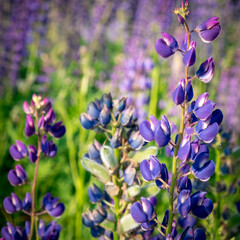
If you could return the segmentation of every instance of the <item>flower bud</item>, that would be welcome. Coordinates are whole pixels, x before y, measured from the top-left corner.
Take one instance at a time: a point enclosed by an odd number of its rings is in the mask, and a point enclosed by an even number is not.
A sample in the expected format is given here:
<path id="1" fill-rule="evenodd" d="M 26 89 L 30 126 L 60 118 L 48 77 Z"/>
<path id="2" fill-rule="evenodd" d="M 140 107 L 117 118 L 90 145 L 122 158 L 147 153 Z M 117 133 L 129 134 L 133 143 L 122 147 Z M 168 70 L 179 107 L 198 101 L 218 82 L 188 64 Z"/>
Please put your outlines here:
<path id="1" fill-rule="evenodd" d="M 102 200 L 103 198 L 103 194 L 100 188 L 99 188 L 94 184 L 93 183 L 93 187 L 89 187 L 88 190 L 88 194 L 90 202 L 94 203 L 94 204 Z"/>
<path id="2" fill-rule="evenodd" d="M 124 126 L 126 126 L 131 123 L 131 122 L 133 118 L 133 109 L 134 108 L 130 107 L 126 109 L 122 112 L 122 114 L 120 120 L 121 124 Z"/>
<path id="3" fill-rule="evenodd" d="M 18 161 L 27 156 L 28 152 L 28 150 L 25 144 L 20 141 L 17 140 L 16 143 L 16 145 L 12 145 L 9 150 L 9 151 L 11 155 L 14 160 Z"/>
<path id="4" fill-rule="evenodd" d="M 100 121 L 102 125 L 106 125 L 110 123 L 111 119 L 111 113 L 107 106 L 105 104 L 104 106 L 100 113 L 99 120 Z"/>
<path id="5" fill-rule="evenodd" d="M 29 115 L 27 114 L 32 114 L 33 113 L 33 109 L 27 102 L 26 100 L 23 105 L 23 109 L 26 114 Z"/>
<path id="6" fill-rule="evenodd" d="M 42 115 L 38 122 L 38 128 L 41 128 L 39 129 L 44 130 L 45 126 L 45 124 L 44 115 Z"/>
<path id="7" fill-rule="evenodd" d="M 116 101 L 115 106 L 116 104 L 116 109 L 120 112 L 122 112 L 124 110 L 126 106 L 126 102 L 127 98 L 125 97 L 122 98 Z"/>
<path id="8" fill-rule="evenodd" d="M 101 109 L 95 102 L 90 102 L 87 109 L 87 113 L 94 119 L 97 119 L 99 116 Z"/>
<path id="9" fill-rule="evenodd" d="M 50 108 L 50 109 L 47 113 L 44 118 L 46 124 L 50 124 L 54 122 L 55 122 L 56 118 L 56 115 L 52 108 Z"/>
<path id="10" fill-rule="evenodd" d="M 183 103 L 185 98 L 185 79 L 181 78 L 183 79 L 180 79 L 180 80 L 177 87 L 173 93 L 173 100 L 176 105 L 179 105 Z"/>
<path id="11" fill-rule="evenodd" d="M 94 223 L 99 224 L 103 222 L 107 216 L 107 212 L 101 205 L 98 209 L 94 209 L 92 213 L 92 216 L 94 220 Z"/>
<path id="12" fill-rule="evenodd" d="M 191 83 L 190 80 L 187 84 L 186 90 L 186 94 L 187 100 L 186 98 L 187 102 L 188 102 L 192 100 L 194 93 L 193 92 L 193 88 Z"/>
<path id="13" fill-rule="evenodd" d="M 29 152 L 29 160 L 33 163 L 35 163 L 37 159 L 37 150 L 35 146 L 34 145 L 30 145 L 28 146 Z"/>
<path id="14" fill-rule="evenodd" d="M 167 33 L 162 33 L 163 38 L 158 39 L 156 43 L 155 48 L 157 52 L 161 57 L 166 58 L 174 54 L 175 52 L 178 48 L 178 44 L 175 38 L 169 34 Z"/>
<path id="15" fill-rule="evenodd" d="M 212 57 L 209 57 L 206 61 L 202 63 L 196 73 L 196 75 L 199 79 L 205 83 L 207 83 L 211 81 L 213 77 L 214 73 L 215 64 Z"/>
<path id="16" fill-rule="evenodd" d="M 221 30 L 221 28 L 218 19 L 220 18 L 216 17 L 211 17 L 199 25 L 198 26 L 196 29 L 197 33 L 198 31 L 199 36 L 202 40 L 203 42 L 208 43 L 216 39 L 218 36 Z"/>
<path id="17" fill-rule="evenodd" d="M 32 136 L 35 132 L 35 125 L 33 120 L 30 115 L 28 115 L 26 116 L 25 129 L 25 135 L 28 137 Z"/>
<path id="18" fill-rule="evenodd" d="M 100 103 L 102 107 L 103 109 L 106 104 L 107 108 L 111 110 L 113 108 L 112 97 L 110 92 L 109 94 L 105 94 L 101 97 L 100 102 Z"/>
<path id="19" fill-rule="evenodd" d="M 88 153 L 90 157 L 90 158 L 95 160 L 100 159 L 100 153 L 101 145 L 98 141 L 94 139 L 94 144 L 89 145 L 88 149 Z"/>
<path id="20" fill-rule="evenodd" d="M 194 64 L 196 60 L 196 52 L 195 54 L 196 42 L 194 41 L 192 41 L 189 46 L 189 47 L 188 51 L 184 54 L 183 61 L 184 65 L 187 67 L 194 65 Z"/>
<path id="21" fill-rule="evenodd" d="M 185 19 L 179 14 L 177 14 L 178 20 L 178 22 L 182 25 L 184 25 L 185 21 Z"/>
<path id="22" fill-rule="evenodd" d="M 32 202 L 30 193 L 27 192 L 22 202 L 22 208 L 26 211 L 30 212 L 32 207 Z"/>
<path id="23" fill-rule="evenodd" d="M 98 123 L 98 121 L 94 119 L 92 119 L 92 118 L 89 114 L 83 113 L 80 116 L 80 121 L 83 128 L 87 129 L 91 129 L 95 127 Z"/>
<path id="24" fill-rule="evenodd" d="M 143 140 L 142 136 L 141 136 L 139 131 L 133 131 L 130 136 L 128 140 L 128 142 L 133 149 L 137 150 L 141 149 L 144 144 L 144 140 Z"/>

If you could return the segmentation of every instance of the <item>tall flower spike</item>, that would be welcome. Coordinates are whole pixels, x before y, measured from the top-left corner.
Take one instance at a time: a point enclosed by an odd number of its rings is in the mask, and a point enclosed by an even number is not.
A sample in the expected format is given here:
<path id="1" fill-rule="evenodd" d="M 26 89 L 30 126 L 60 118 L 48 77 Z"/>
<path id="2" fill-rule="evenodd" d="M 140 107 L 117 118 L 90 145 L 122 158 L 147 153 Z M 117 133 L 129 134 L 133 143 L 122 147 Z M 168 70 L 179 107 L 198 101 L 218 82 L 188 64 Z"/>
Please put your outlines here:
<path id="1" fill-rule="evenodd" d="M 175 52 L 178 48 L 178 44 L 175 38 L 169 34 L 167 33 L 162 33 L 163 38 L 158 39 L 155 46 L 157 52 L 161 57 L 166 58 L 174 54 Z"/>

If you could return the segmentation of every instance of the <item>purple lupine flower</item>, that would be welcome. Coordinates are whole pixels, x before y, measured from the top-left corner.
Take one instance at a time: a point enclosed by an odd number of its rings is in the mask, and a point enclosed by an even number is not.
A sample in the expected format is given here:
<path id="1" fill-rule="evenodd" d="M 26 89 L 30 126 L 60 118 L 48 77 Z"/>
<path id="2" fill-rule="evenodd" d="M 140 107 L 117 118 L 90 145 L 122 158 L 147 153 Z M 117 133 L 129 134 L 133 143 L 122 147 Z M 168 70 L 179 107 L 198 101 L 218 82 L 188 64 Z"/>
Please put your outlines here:
<path id="1" fill-rule="evenodd" d="M 209 95 L 210 94 L 206 92 L 202 94 L 201 94 L 196 101 L 195 104 L 193 111 L 196 117 L 202 120 L 205 120 L 211 115 L 216 104 L 214 103 L 210 100 L 208 100 Z"/>
<path id="2" fill-rule="evenodd" d="M 213 208 L 213 204 L 211 200 L 205 197 L 207 193 L 205 192 L 198 191 L 191 195 L 191 208 L 192 214 L 199 218 L 204 219 L 212 212 Z"/>
<path id="3" fill-rule="evenodd" d="M 60 138 L 65 134 L 66 130 L 65 126 L 63 124 L 62 126 L 62 121 L 56 123 L 50 127 L 50 132 L 49 130 L 50 135 L 56 138 Z"/>
<path id="4" fill-rule="evenodd" d="M 177 186 L 177 190 L 179 193 L 183 190 L 189 190 L 191 194 L 192 189 L 192 185 L 191 180 L 187 177 L 189 176 L 183 176 L 185 177 L 180 177 L 178 180 Z"/>
<path id="5" fill-rule="evenodd" d="M 59 203 L 59 198 L 53 198 L 51 193 L 49 193 L 45 195 L 42 200 L 42 206 L 48 213 L 50 215 L 56 218 L 60 217 L 64 212 L 65 208 L 64 204 L 63 203 Z"/>
<path id="6" fill-rule="evenodd" d="M 56 115 L 53 109 L 51 107 L 47 113 L 44 118 L 45 122 L 45 124 L 49 124 L 54 123 L 56 119 Z"/>
<path id="7" fill-rule="evenodd" d="M 29 154 L 29 160 L 33 163 L 35 163 L 37 159 L 37 150 L 35 146 L 34 145 L 30 145 L 28 146 Z"/>
<path id="8" fill-rule="evenodd" d="M 146 223 L 150 221 L 154 218 L 156 217 L 156 213 L 152 204 L 149 200 L 143 197 L 141 197 L 141 203 L 139 202 L 135 202 L 131 207 L 130 212 L 132 217 L 136 222 L 141 223 L 141 224 Z"/>
<path id="9" fill-rule="evenodd" d="M 10 197 L 6 197 L 3 202 L 3 206 L 4 208 L 7 213 L 11 214 L 15 212 L 20 211 L 22 207 L 22 203 L 18 196 L 15 193 L 11 193 L 12 196 Z"/>
<path id="10" fill-rule="evenodd" d="M 150 160 L 149 161 L 147 160 L 146 159 L 141 162 L 140 167 L 141 174 L 144 180 L 148 182 L 149 181 L 151 181 L 157 179 L 161 174 L 162 165 L 159 161 L 155 156 L 150 156 Z"/>
<path id="11" fill-rule="evenodd" d="M 183 62 L 186 67 L 190 67 L 190 66 L 194 65 L 194 64 L 196 60 L 196 52 L 195 54 L 196 42 L 194 41 L 192 41 L 189 46 L 189 47 L 188 51 L 184 54 L 183 61 Z"/>
<path id="12" fill-rule="evenodd" d="M 196 73 L 196 75 L 199 79 L 205 83 L 207 83 L 211 81 L 213 77 L 214 73 L 215 64 L 212 57 L 209 57 L 206 61 L 202 63 Z"/>
<path id="13" fill-rule="evenodd" d="M 26 116 L 25 129 L 25 135 L 28 137 L 32 136 L 35 132 L 35 126 L 34 121 L 30 115 L 28 115 Z"/>
<path id="14" fill-rule="evenodd" d="M 16 239 L 27 240 L 28 238 L 27 233 L 28 229 L 27 229 L 22 230 L 22 228 L 18 226 L 16 227 L 14 227 L 11 223 L 7 222 L 7 226 L 6 226 L 1 229 L 1 234 L 3 238 L 3 239 L 8 240 L 18 240 Z M 28 227 L 28 224 L 26 224 L 30 222 L 26 222 L 25 225 L 25 227 Z"/>
<path id="15" fill-rule="evenodd" d="M 206 235 L 204 231 L 202 229 L 198 228 L 194 231 L 192 227 L 190 226 L 188 226 L 183 232 L 180 239 L 183 240 L 187 240 L 191 239 L 196 240 L 206 240 Z"/>
<path id="16" fill-rule="evenodd" d="M 91 227 L 91 235 L 96 238 L 97 238 L 104 234 L 105 230 L 104 228 L 98 225 Z"/>
<path id="17" fill-rule="evenodd" d="M 202 40 L 203 42 L 208 43 L 216 39 L 218 36 L 220 32 L 221 28 L 218 19 L 220 18 L 216 17 L 211 17 L 196 27 L 198 28 L 194 29 L 198 32 L 199 36 Z"/>
<path id="18" fill-rule="evenodd" d="M 103 194 L 100 188 L 98 188 L 94 183 L 93 186 L 88 188 L 88 193 L 89 199 L 92 203 L 96 203 L 102 200 L 103 198 Z"/>
<path id="19" fill-rule="evenodd" d="M 31 196 L 29 192 L 27 192 L 22 202 L 22 206 L 23 210 L 30 212 L 32 207 L 32 203 Z"/>
<path id="20" fill-rule="evenodd" d="M 199 120 L 196 127 L 197 137 L 206 143 L 211 143 L 218 133 L 219 131 L 219 127 L 217 123 L 215 121 L 214 123 L 209 125 L 209 124 L 204 122 L 200 120 Z"/>
<path id="21" fill-rule="evenodd" d="M 16 145 L 12 145 L 9 150 L 9 151 L 11 155 L 14 160 L 18 161 L 27 156 L 28 154 L 28 150 L 25 144 L 18 140 L 16 141 Z"/>
<path id="22" fill-rule="evenodd" d="M 166 187 L 165 185 L 161 180 L 162 180 L 163 180 L 167 185 L 169 181 L 169 177 L 167 168 L 165 164 L 163 162 L 162 164 L 160 176 L 161 179 L 160 181 L 159 179 L 156 179 L 155 181 L 157 186 L 161 189 L 161 188 L 165 188 Z"/>
<path id="23" fill-rule="evenodd" d="M 43 220 L 41 220 L 40 219 L 38 228 L 38 232 L 39 238 L 40 236 L 43 240 L 52 239 L 58 239 L 59 237 L 60 232 L 61 230 L 61 226 L 55 221 L 51 221 L 45 228 L 45 224 Z"/>
<path id="24" fill-rule="evenodd" d="M 42 151 L 45 155 L 46 156 L 51 157 L 49 158 L 54 158 L 57 153 L 57 148 L 56 144 L 54 144 L 52 140 L 48 141 L 47 138 L 46 134 L 45 136 L 44 134 L 42 137 L 41 143 L 41 147 Z"/>
<path id="25" fill-rule="evenodd" d="M 161 148 L 165 146 L 169 143 L 170 139 L 171 131 L 170 125 L 167 119 L 163 114 L 161 117 L 161 121 L 159 121 L 152 115 L 150 115 L 150 119 L 151 123 L 149 121 L 145 120 L 139 125 L 139 130 L 141 135 L 145 141 L 149 142 L 155 140 L 160 149 Z"/>
<path id="26" fill-rule="evenodd" d="M 178 197 L 177 206 L 178 211 L 182 217 L 186 217 L 187 215 L 191 210 L 191 201 L 190 194 L 191 194 L 190 190 L 185 190 L 185 189 L 181 191 Z"/>
<path id="27" fill-rule="evenodd" d="M 16 170 L 13 169 L 9 171 L 8 175 L 8 179 L 11 185 L 13 186 L 17 186 L 17 185 L 19 186 L 23 184 L 27 181 L 27 175 L 25 171 L 21 165 L 16 165 L 15 168 Z"/>
<path id="28" fill-rule="evenodd" d="M 178 85 L 174 92 L 173 93 L 173 100 L 176 105 L 179 105 L 183 103 L 185 99 L 185 79 L 181 78 L 179 81 Z"/>
<path id="29" fill-rule="evenodd" d="M 188 214 L 186 217 L 179 217 L 178 219 L 178 223 L 180 226 L 180 227 L 184 229 L 185 228 L 188 226 L 193 226 L 195 225 L 197 221 L 196 222 L 196 218 L 191 215 Z"/>
<path id="30" fill-rule="evenodd" d="M 191 83 L 190 80 L 187 84 L 186 89 L 186 98 L 188 99 L 186 99 L 188 102 L 192 100 L 194 93 L 193 92 L 193 88 Z"/>
<path id="31" fill-rule="evenodd" d="M 158 39 L 156 43 L 155 48 L 157 52 L 161 57 L 166 58 L 174 54 L 178 48 L 178 44 L 175 38 L 169 34 L 167 33 L 162 33 L 163 38 Z"/>
<path id="32" fill-rule="evenodd" d="M 180 160 L 184 162 L 188 159 L 189 159 L 191 151 L 191 134 L 185 134 L 180 144 L 180 146 L 178 152 L 178 156 Z"/>
<path id="33" fill-rule="evenodd" d="M 203 152 L 198 154 L 191 168 L 192 171 L 194 176 L 202 181 L 208 181 L 210 177 L 214 174 L 215 170 L 215 165 L 213 161 L 211 160 L 209 160 L 209 156 L 208 153 Z"/>

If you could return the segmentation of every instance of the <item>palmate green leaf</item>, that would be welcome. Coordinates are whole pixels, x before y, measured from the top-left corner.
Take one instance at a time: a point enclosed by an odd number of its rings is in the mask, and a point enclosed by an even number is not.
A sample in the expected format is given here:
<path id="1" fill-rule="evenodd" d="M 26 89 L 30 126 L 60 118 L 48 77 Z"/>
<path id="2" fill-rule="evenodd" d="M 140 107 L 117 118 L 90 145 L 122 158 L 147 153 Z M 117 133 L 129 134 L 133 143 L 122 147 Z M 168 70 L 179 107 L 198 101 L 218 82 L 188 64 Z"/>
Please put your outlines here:
<path id="1" fill-rule="evenodd" d="M 137 151 L 130 153 L 130 158 L 133 158 L 136 162 L 140 163 L 141 161 L 145 159 L 149 159 L 151 155 L 156 156 L 158 151 L 158 148 L 154 146 L 149 146 L 151 147 L 144 148 L 138 151 Z"/>
<path id="2" fill-rule="evenodd" d="M 134 229 L 138 228 L 140 225 L 140 224 L 135 222 L 132 217 L 131 214 L 128 214 L 124 216 L 120 219 L 120 231 L 121 233 L 125 233 L 133 230 Z"/>
<path id="3" fill-rule="evenodd" d="M 157 186 L 155 182 L 152 182 L 145 185 L 145 186 L 140 189 L 140 196 L 143 197 L 147 198 L 153 196 L 157 195 L 158 194 L 160 190 Z"/>
<path id="4" fill-rule="evenodd" d="M 86 157 L 85 157 L 81 159 L 81 163 L 85 170 L 89 171 L 91 174 L 98 178 L 100 182 L 106 183 L 110 181 L 111 180 L 108 172 L 106 168 L 105 170 L 105 167 L 99 164 L 93 160 L 90 159 Z"/>
<path id="5" fill-rule="evenodd" d="M 114 152 L 112 148 L 108 146 L 103 146 L 100 151 L 100 155 L 103 162 L 106 167 L 113 170 L 117 167 L 118 163 L 116 158 L 114 154 Z"/>

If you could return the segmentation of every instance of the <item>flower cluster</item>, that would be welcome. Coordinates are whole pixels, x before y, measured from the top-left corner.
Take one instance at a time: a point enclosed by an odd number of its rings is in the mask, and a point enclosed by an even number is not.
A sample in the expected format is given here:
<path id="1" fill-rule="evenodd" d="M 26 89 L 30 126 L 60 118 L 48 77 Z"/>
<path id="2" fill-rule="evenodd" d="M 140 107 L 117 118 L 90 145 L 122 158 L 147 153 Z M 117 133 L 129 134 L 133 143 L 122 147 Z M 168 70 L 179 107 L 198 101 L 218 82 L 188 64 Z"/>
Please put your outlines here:
<path id="1" fill-rule="evenodd" d="M 175 104 L 180 106 L 182 110 L 180 129 L 177 135 L 172 139 L 171 127 L 166 116 L 162 116 L 160 121 L 151 114 L 150 121 L 145 120 L 139 125 L 140 134 L 146 142 L 155 141 L 159 148 L 167 146 L 173 159 L 171 175 L 169 173 L 165 164 L 160 162 L 155 156 L 150 156 L 149 160 L 145 159 L 141 162 L 140 167 L 142 177 L 146 182 L 154 181 L 159 188 L 168 190 L 169 194 L 169 208 L 161 225 L 156 219 L 156 213 L 152 205 L 146 200 L 142 198 L 142 203 L 138 202 L 134 203 L 131 208 L 131 215 L 136 222 L 141 223 L 142 229 L 148 230 L 158 225 L 160 233 L 164 239 L 176 239 L 177 234 L 176 230 L 174 217 L 177 211 L 182 219 L 192 218 L 185 222 L 182 226 L 185 228 L 179 239 L 206 239 L 206 233 L 201 229 L 193 229 L 192 219 L 196 217 L 202 219 L 207 218 L 213 209 L 213 205 L 212 200 L 206 197 L 207 192 L 199 191 L 192 193 L 192 183 L 189 177 L 191 175 L 203 182 L 208 181 L 215 171 L 215 163 L 209 159 L 209 150 L 207 144 L 212 143 L 219 131 L 219 125 L 221 124 L 223 117 L 221 110 L 215 109 L 216 105 L 209 98 L 209 93 L 204 93 L 195 100 L 192 100 L 194 97 L 192 81 L 197 78 L 205 83 L 210 82 L 213 77 L 215 64 L 211 56 L 204 62 L 200 66 L 193 77 L 189 77 L 189 68 L 195 64 L 196 58 L 196 42 L 191 40 L 191 33 L 197 32 L 202 41 L 207 43 L 212 41 L 217 38 L 221 29 L 217 17 L 212 17 L 196 27 L 194 30 L 190 31 L 187 24 L 186 18 L 188 14 L 188 1 L 182 2 L 182 7 L 174 10 L 174 13 L 178 15 L 178 20 L 184 27 L 186 31 L 185 38 L 180 47 L 176 39 L 171 35 L 167 33 L 162 33 L 162 38 L 158 39 L 156 43 L 156 51 L 162 58 L 167 58 L 179 51 L 183 56 L 183 63 L 185 66 L 185 77 L 181 78 L 173 94 L 173 100 Z"/>
<path id="2" fill-rule="evenodd" d="M 89 210 L 82 214 L 82 221 L 85 226 L 91 228 L 91 236 L 106 239 L 119 239 L 120 236 L 128 238 L 135 235 L 133 229 L 139 226 L 132 219 L 130 213 L 130 206 L 137 198 L 140 192 L 145 192 L 145 196 L 142 199 L 143 205 L 151 205 L 149 201 L 155 201 L 151 198 L 147 199 L 160 190 L 152 184 L 142 186 L 142 182 L 137 173 L 142 154 L 147 156 L 156 154 L 158 150 L 154 147 L 144 148 L 145 143 L 140 134 L 137 123 L 137 118 L 133 116 L 134 108 L 126 106 L 126 98 L 122 98 L 113 102 L 111 94 L 104 94 L 99 101 L 98 99 L 88 104 L 87 113 L 82 113 L 80 117 L 80 121 L 83 127 L 87 129 L 92 129 L 98 133 L 104 133 L 106 137 L 106 141 L 102 144 L 96 140 L 89 146 L 88 151 L 81 159 L 82 166 L 104 184 L 104 191 L 100 190 L 100 186 L 94 185 L 88 189 L 88 194 L 90 202 L 97 206 L 91 211 Z M 149 220 L 151 225 L 155 225 L 153 212 L 143 214 L 145 218 Z M 136 208 L 136 215 L 138 209 L 146 209 L 139 205 Z M 141 230 L 137 232 L 143 237 L 144 231 Z M 141 222 L 146 229 L 151 227 Z M 110 222 L 110 226 L 106 227 Z"/>
<path id="3" fill-rule="evenodd" d="M 23 230 L 20 226 L 15 227 L 8 221 L 7 226 L 2 228 L 1 232 L 3 239 L 18 239 L 25 240 L 33 239 L 34 230 L 34 226 L 40 226 L 35 230 L 41 240 L 50 239 L 58 239 L 61 228 L 55 221 L 52 221 L 46 228 L 43 220 L 37 221 L 41 215 L 48 214 L 52 217 L 58 218 L 64 213 L 65 208 L 63 203 L 59 202 L 59 198 L 54 198 L 51 193 L 46 194 L 42 199 L 41 209 L 36 210 L 36 188 L 39 163 L 45 157 L 54 158 L 57 152 L 57 146 L 53 142 L 53 140 L 48 140 L 47 134 L 55 138 L 60 138 L 64 135 L 66 130 L 61 121 L 56 123 L 55 124 L 56 117 L 55 113 L 49 100 L 33 94 L 33 96 L 30 104 L 24 101 L 23 108 L 24 112 L 26 113 L 25 132 L 26 137 L 36 136 L 37 138 L 38 146 L 32 145 L 27 146 L 21 141 L 17 140 L 15 144 L 11 146 L 9 150 L 10 154 L 15 161 L 19 161 L 27 157 L 28 157 L 30 162 L 35 165 L 34 179 L 31 183 L 26 172 L 20 164 L 16 164 L 15 169 L 10 170 L 8 174 L 8 180 L 12 186 L 20 186 L 26 183 L 30 185 L 32 189 L 31 194 L 27 192 L 22 200 L 14 193 L 4 199 L 3 204 L 4 209 L 8 214 L 12 214 L 16 212 L 21 211 L 25 214 L 30 217 L 30 222 L 28 219 L 25 223 L 25 227 Z"/>

